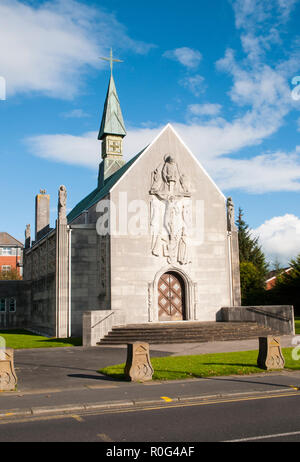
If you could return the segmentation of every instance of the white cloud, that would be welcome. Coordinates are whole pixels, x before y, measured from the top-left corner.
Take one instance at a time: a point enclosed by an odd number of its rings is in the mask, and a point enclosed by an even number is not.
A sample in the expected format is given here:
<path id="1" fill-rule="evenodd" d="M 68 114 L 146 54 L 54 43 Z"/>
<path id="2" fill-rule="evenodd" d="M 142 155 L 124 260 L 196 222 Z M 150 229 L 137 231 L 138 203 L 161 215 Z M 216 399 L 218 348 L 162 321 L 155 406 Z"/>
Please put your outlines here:
<path id="1" fill-rule="evenodd" d="M 67 112 L 62 113 L 61 116 L 65 118 L 83 118 L 90 117 L 90 114 L 87 113 L 81 109 L 74 109 Z"/>
<path id="2" fill-rule="evenodd" d="M 221 158 L 210 163 L 211 172 L 221 189 L 236 189 L 243 190 L 249 193 L 257 193 L 288 191 L 300 191 L 300 149 L 292 153 L 279 152 L 259 155 L 249 159 L 237 159 Z"/>
<path id="3" fill-rule="evenodd" d="M 294 7 L 298 0 L 267 0 L 269 1 L 261 0 L 233 0 L 232 3 L 234 9 L 236 26 L 239 30 L 240 28 L 249 29 L 256 29 L 262 28 L 267 21 L 272 19 L 274 24 L 274 17 L 276 17 L 276 22 L 278 25 L 287 21 Z M 265 28 L 266 32 L 269 29 Z"/>
<path id="4" fill-rule="evenodd" d="M 0 40 L 2 44 L 0 51 L 1 74 L 5 77 L 7 85 L 7 96 L 22 92 L 39 92 L 51 97 L 70 98 L 76 95 L 82 83 L 85 74 L 89 68 L 99 68 L 105 65 L 98 58 L 106 52 L 108 48 L 115 45 L 119 48 L 130 49 L 137 53 L 146 53 L 151 46 L 131 39 L 128 35 L 126 29 L 116 20 L 115 16 L 74 0 L 58 0 L 43 2 L 35 7 L 18 0 L 0 0 Z"/>
<path id="5" fill-rule="evenodd" d="M 300 252 L 300 218 L 291 214 L 287 214 L 283 216 L 274 217 L 264 223 L 253 231 L 254 235 L 258 236 L 262 249 L 266 256 L 268 261 L 273 263 L 278 260 L 282 265 L 287 266 L 292 258 L 296 257 Z"/>
<path id="6" fill-rule="evenodd" d="M 79 165 L 91 168 L 95 168 L 100 161 L 100 144 L 97 140 L 98 134 L 97 132 L 88 132 L 80 136 L 75 136 L 67 134 L 43 135 L 28 137 L 25 141 L 30 151 L 36 156 L 50 160 L 73 165 Z"/>
<path id="7" fill-rule="evenodd" d="M 163 56 L 169 59 L 175 60 L 177 61 L 184 66 L 191 69 L 196 68 L 197 68 L 202 58 L 202 57 L 201 53 L 197 50 L 192 49 L 187 47 L 182 47 L 173 50 L 169 50 L 164 53 Z"/>
<path id="8" fill-rule="evenodd" d="M 186 88 L 190 91 L 196 96 L 198 96 L 205 91 L 204 78 L 204 77 L 198 74 L 197 74 L 193 76 L 187 76 L 180 80 L 179 84 Z"/>
<path id="9" fill-rule="evenodd" d="M 188 106 L 188 112 L 193 115 L 198 116 L 213 116 L 218 115 L 220 111 L 222 106 L 219 104 L 214 104 L 209 103 L 205 104 L 192 104 Z"/>
<path id="10" fill-rule="evenodd" d="M 24 140 L 30 152 L 34 155 L 52 161 L 60 162 L 73 165 L 78 165 L 90 168 L 96 170 L 101 160 L 101 143 L 98 139 L 98 132 L 87 132 L 79 136 L 67 134 L 44 135 L 40 135 L 29 137 Z M 142 128 L 129 130 L 125 139 L 124 146 L 124 157 L 127 161 L 149 144 L 161 129 Z"/>

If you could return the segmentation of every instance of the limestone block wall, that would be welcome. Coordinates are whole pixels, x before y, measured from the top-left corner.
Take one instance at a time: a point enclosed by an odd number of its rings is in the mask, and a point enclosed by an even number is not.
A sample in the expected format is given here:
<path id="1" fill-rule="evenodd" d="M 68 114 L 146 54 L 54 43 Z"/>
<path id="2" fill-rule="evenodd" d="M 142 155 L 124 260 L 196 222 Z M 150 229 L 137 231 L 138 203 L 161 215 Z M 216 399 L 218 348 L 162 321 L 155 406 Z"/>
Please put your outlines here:
<path id="1" fill-rule="evenodd" d="M 82 320 L 83 312 L 95 310 L 106 310 L 110 309 L 110 300 L 109 273 L 109 263 L 108 242 L 101 242 L 99 236 L 97 235 L 95 225 L 71 225 L 72 232 L 71 251 L 71 328 L 72 336 L 77 336 L 82 334 Z"/>
<path id="2" fill-rule="evenodd" d="M 30 284 L 25 281 L 0 281 L 0 328 L 21 328 L 28 327 L 30 323 L 30 301 L 31 297 Z"/>
<path id="3" fill-rule="evenodd" d="M 225 307 L 221 308 L 221 320 L 227 322 L 255 322 L 265 327 L 271 328 L 273 331 L 283 335 L 295 335 L 294 312 L 293 306 L 289 305 L 266 305 L 264 306 L 247 306 Z"/>
<path id="4" fill-rule="evenodd" d="M 56 269 L 56 233 L 54 231 L 30 249 L 24 251 L 24 280 L 27 281 L 30 288 L 30 296 L 28 312 L 28 326 L 34 330 L 43 334 L 54 336 L 56 335 L 56 283 L 55 279 Z"/>

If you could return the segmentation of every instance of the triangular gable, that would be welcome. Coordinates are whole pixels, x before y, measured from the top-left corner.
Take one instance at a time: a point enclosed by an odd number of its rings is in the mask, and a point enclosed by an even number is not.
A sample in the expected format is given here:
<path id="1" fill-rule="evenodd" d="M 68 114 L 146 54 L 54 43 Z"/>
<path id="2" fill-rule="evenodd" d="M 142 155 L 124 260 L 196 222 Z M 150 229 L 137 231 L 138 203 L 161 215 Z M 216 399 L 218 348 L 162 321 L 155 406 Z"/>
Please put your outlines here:
<path id="1" fill-rule="evenodd" d="M 179 135 L 170 123 L 168 123 L 163 129 L 148 146 L 147 146 L 137 160 L 141 160 L 143 156 L 147 154 L 147 153 L 153 146 L 166 130 L 170 129 L 178 139 L 183 146 L 191 156 L 198 165 L 205 175 L 209 180 L 224 200 L 225 201 L 226 201 L 226 197 L 225 196 L 208 173 L 204 168 L 196 157 L 186 145 Z M 118 185 L 119 181 L 121 181 L 130 171 L 132 167 L 133 169 L 133 165 L 131 165 L 130 168 L 126 169 L 126 173 L 120 178 L 114 184 L 111 189 L 111 191 Z"/>

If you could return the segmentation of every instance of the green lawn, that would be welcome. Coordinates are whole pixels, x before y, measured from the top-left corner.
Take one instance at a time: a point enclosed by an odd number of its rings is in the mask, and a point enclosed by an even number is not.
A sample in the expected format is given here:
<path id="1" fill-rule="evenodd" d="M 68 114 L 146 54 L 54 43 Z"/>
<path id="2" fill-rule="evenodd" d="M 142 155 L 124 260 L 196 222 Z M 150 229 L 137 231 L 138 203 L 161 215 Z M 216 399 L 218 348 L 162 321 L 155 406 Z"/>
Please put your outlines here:
<path id="1" fill-rule="evenodd" d="M 299 317 L 295 317 L 295 332 L 297 335 L 300 334 L 300 319 Z"/>
<path id="2" fill-rule="evenodd" d="M 19 349 L 41 348 L 50 347 L 63 347 L 82 346 L 82 338 L 68 338 L 64 339 L 50 338 L 44 337 L 25 330 L 0 330 L 0 337 L 4 338 L 6 342 L 6 347 L 10 348 Z M 300 319 L 298 316 L 295 320 L 295 331 L 298 336 L 300 333 Z"/>
<path id="3" fill-rule="evenodd" d="M 240 352 L 216 354 L 206 354 L 200 355 L 171 357 L 155 358 L 151 358 L 151 363 L 154 370 L 153 380 L 173 380 L 200 377 L 205 377 L 231 375 L 242 375 L 265 372 L 257 366 L 258 351 L 246 351 Z M 125 363 L 120 365 L 110 366 L 97 371 L 112 378 L 121 380 L 125 379 L 123 371 L 124 371 Z M 292 348 L 282 349 L 285 360 L 285 368 L 291 370 L 296 370 L 300 369 L 300 361 L 294 361 L 291 356 Z"/>
<path id="4" fill-rule="evenodd" d="M 42 348 L 55 347 L 66 347 L 79 346 L 83 344 L 81 338 L 73 338 L 61 339 L 44 337 L 25 330 L 0 330 L 0 337 L 3 337 L 5 340 L 7 348 L 20 349 Z"/>

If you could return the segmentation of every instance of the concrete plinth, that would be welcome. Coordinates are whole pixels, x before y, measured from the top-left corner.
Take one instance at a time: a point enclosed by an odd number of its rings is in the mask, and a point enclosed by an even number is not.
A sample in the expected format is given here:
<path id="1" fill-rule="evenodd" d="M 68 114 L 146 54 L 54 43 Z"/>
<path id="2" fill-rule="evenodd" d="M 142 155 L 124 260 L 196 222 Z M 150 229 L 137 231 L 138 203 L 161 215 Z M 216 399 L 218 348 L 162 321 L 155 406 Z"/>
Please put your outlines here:
<path id="1" fill-rule="evenodd" d="M 14 353 L 13 349 L 2 349 L 1 347 L 0 352 L 0 391 L 15 391 L 17 383 L 17 377 L 14 368 Z"/>

